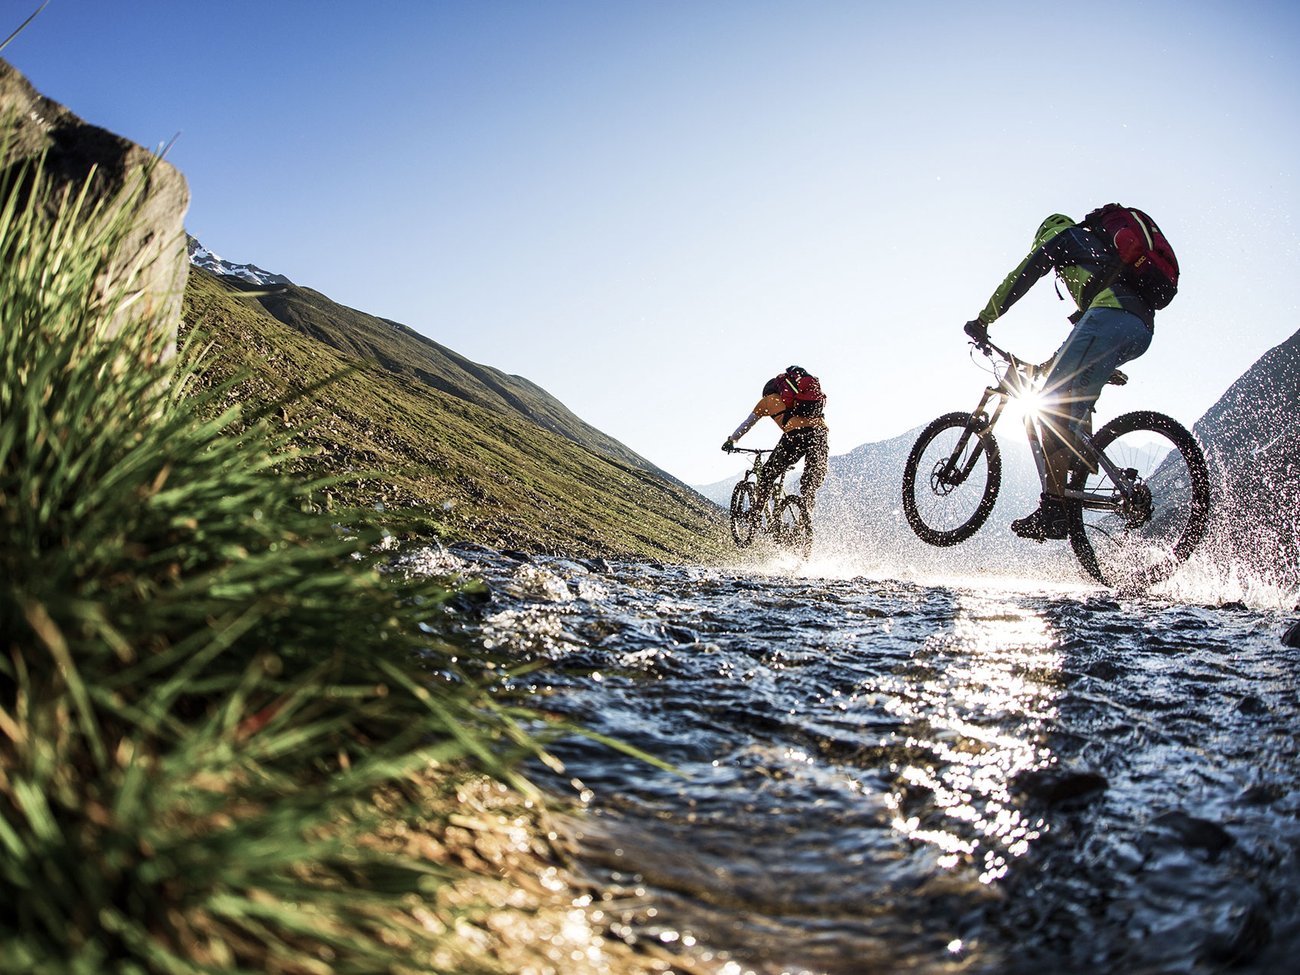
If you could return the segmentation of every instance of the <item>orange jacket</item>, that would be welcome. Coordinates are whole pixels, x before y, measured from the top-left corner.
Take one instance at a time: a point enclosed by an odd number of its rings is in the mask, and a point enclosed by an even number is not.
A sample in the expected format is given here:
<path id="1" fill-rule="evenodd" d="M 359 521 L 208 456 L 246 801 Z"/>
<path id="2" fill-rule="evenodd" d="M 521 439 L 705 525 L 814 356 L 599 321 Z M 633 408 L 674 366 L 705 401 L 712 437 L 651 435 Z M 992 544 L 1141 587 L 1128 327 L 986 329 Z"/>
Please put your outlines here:
<path id="1" fill-rule="evenodd" d="M 738 441 L 762 416 L 770 416 L 784 432 L 812 427 L 829 428 L 823 417 L 796 416 L 789 412 L 791 404 L 779 393 L 762 396 L 749 415 L 733 433 L 729 439 Z"/>
<path id="2" fill-rule="evenodd" d="M 788 412 L 792 404 L 780 394 L 772 394 L 762 397 L 751 412 L 758 417 L 769 416 L 785 431 L 813 427 L 827 428 L 824 417 L 810 417 L 794 415 Z"/>

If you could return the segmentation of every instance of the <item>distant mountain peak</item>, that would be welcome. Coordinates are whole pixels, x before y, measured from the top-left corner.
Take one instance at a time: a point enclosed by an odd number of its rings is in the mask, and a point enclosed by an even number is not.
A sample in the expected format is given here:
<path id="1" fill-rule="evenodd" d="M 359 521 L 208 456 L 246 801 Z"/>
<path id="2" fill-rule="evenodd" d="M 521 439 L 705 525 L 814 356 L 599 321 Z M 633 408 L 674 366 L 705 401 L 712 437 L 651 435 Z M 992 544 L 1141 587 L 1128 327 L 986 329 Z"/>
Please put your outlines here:
<path id="1" fill-rule="evenodd" d="M 255 265 L 235 263 L 225 260 L 202 245 L 196 238 L 188 237 L 188 252 L 190 264 L 208 271 L 218 276 L 231 277 L 259 286 L 280 286 L 293 284 L 286 276 L 263 270 Z"/>

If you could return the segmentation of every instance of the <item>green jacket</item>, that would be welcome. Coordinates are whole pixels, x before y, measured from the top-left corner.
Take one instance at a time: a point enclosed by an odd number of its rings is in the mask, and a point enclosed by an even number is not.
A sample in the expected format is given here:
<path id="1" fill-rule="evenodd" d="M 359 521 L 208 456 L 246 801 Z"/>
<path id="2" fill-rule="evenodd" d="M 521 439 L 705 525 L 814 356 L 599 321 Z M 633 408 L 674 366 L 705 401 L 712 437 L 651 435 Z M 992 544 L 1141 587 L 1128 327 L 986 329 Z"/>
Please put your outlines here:
<path id="1" fill-rule="evenodd" d="M 1080 311 L 1070 320 L 1075 321 L 1090 307 L 1118 308 L 1135 314 L 1151 329 L 1154 322 L 1154 311 L 1118 277 L 1124 266 L 1088 229 L 1076 226 L 1060 232 L 1032 251 L 1006 278 L 977 317 L 986 326 L 998 319 L 1041 278 L 1054 269 Z"/>

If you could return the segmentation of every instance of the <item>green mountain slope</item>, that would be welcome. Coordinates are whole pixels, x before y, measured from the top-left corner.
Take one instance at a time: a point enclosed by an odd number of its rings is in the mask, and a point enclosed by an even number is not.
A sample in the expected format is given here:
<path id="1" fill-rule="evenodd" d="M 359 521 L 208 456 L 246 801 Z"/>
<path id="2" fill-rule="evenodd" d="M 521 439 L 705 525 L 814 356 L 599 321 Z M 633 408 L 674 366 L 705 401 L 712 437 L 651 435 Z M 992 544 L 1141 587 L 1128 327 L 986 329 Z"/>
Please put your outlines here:
<path id="1" fill-rule="evenodd" d="M 582 421 L 535 385 L 471 362 L 400 325 L 344 308 L 300 287 L 254 297 L 244 283 L 193 268 L 186 292 L 185 333 L 195 330 L 208 341 L 205 385 L 242 375 L 224 401 L 252 413 L 291 394 L 308 394 L 270 412 L 270 420 L 291 430 L 304 455 L 296 464 L 305 475 L 339 475 L 343 481 L 320 496 L 323 505 L 382 507 L 398 521 L 440 538 L 569 555 L 706 560 L 723 551 L 721 512 L 712 504 Z"/>
<path id="2" fill-rule="evenodd" d="M 406 377 L 473 403 L 520 415 L 553 432 L 600 453 L 671 480 L 671 476 L 609 436 L 586 423 L 546 391 L 527 380 L 472 361 L 400 323 L 366 314 L 339 304 L 312 290 L 292 285 L 262 294 L 257 301 L 279 321 L 336 349 L 351 358 L 373 359 L 394 375 Z M 232 287 L 256 290 L 251 286 L 235 281 Z"/>

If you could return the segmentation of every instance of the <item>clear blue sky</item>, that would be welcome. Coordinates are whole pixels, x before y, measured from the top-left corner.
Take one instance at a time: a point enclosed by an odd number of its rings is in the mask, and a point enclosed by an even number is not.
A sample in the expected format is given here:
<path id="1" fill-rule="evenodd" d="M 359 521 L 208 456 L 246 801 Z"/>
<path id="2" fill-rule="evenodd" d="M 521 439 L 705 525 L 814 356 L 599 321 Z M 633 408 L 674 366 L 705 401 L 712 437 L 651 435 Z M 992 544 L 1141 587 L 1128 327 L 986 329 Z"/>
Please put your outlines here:
<path id="1" fill-rule="evenodd" d="M 1100 414 L 1157 407 L 1191 423 L 1260 355 L 1300 328 L 1295 276 L 1300 263 L 1300 5 L 1291 0 L 1036 2 L 768 2 L 764 0 L 404 0 L 54 1 L 2 55 L 79 116 L 152 147 L 177 139 L 168 155 L 191 183 L 188 229 L 221 256 L 280 272 L 345 304 L 405 323 L 467 356 L 538 382 L 590 422 L 689 483 L 712 483 L 738 468 L 718 447 L 755 401 L 764 380 L 794 362 L 823 378 L 835 454 L 901 433 L 949 410 L 973 407 L 984 379 L 968 357 L 960 328 L 1024 254 L 1041 217 L 1114 200 L 1148 209 L 1175 243 L 1184 269 L 1181 296 L 1159 317 L 1152 351 L 1130 366 L 1131 385 L 1104 394 Z M 1068 309 L 1045 280 L 993 332 L 1019 353 L 1046 358 L 1064 336 Z M 2 0 L 4 35 L 38 5 L 36 0 Z M 766 420 L 745 442 L 769 446 L 778 432 Z"/>

